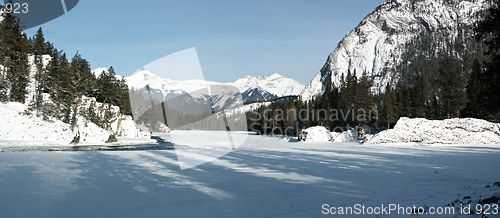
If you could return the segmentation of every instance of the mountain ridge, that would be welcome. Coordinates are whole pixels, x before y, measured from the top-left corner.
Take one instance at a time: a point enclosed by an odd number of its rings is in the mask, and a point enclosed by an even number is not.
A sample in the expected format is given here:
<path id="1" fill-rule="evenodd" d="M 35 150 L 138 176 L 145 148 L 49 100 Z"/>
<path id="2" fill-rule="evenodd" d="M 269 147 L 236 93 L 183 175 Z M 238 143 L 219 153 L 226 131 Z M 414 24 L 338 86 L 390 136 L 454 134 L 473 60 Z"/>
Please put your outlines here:
<path id="1" fill-rule="evenodd" d="M 270 76 L 246 76 L 237 80 L 232 83 L 224 83 L 201 80 L 195 80 L 177 81 L 161 77 L 148 71 L 142 70 L 144 71 L 139 71 L 132 76 L 124 77 L 130 88 L 136 91 L 144 91 L 147 85 L 153 91 L 155 98 L 160 99 L 162 95 L 164 99 L 170 99 L 185 94 L 195 92 L 198 90 L 205 89 L 209 85 L 216 85 L 233 86 L 239 89 L 244 102 L 266 101 L 285 96 L 294 96 L 299 95 L 305 86 L 293 79 L 275 73 Z M 99 76 L 100 72 L 108 70 L 106 68 L 100 67 L 93 70 L 94 75 Z M 117 75 L 120 80 L 122 76 Z M 202 96 L 193 96 L 198 98 Z M 173 97 L 168 97 L 170 95 Z"/>
<path id="2" fill-rule="evenodd" d="M 402 56 L 406 52 L 405 46 L 413 41 L 422 33 L 437 34 L 443 35 L 436 44 L 444 50 L 454 48 L 446 48 L 448 41 L 454 42 L 463 33 L 459 31 L 462 26 L 469 26 L 478 20 L 477 12 L 487 8 L 489 0 L 467 0 L 457 1 L 435 0 L 388 0 L 378 7 L 364 18 L 361 22 L 340 41 L 335 49 L 328 57 L 326 62 L 321 69 L 303 90 L 301 96 L 303 100 L 310 100 L 315 96 L 322 93 L 328 80 L 334 85 L 338 87 L 342 79 L 342 75 L 346 76 L 349 71 L 360 78 L 365 70 L 374 80 L 374 84 L 372 88 L 372 93 L 383 93 L 387 84 L 394 86 L 401 78 L 401 70 L 396 69 L 402 61 Z"/>

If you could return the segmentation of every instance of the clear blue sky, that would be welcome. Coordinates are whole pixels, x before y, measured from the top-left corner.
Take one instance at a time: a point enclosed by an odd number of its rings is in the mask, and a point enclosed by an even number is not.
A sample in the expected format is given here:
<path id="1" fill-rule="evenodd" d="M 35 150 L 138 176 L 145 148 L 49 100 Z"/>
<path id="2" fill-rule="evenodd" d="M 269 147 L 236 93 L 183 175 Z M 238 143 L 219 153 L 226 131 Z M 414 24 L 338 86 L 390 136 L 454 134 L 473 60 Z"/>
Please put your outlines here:
<path id="1" fill-rule="evenodd" d="M 46 39 L 54 43 L 57 48 L 66 52 L 70 59 L 77 51 L 90 62 L 92 68 L 113 66 L 117 73 L 126 76 L 132 75 L 135 71 L 150 62 L 169 54 L 189 48 L 196 47 L 202 69 L 207 80 L 222 82 L 232 82 L 247 75 L 256 76 L 267 76 L 276 73 L 295 79 L 304 85 L 308 83 L 321 68 L 329 55 L 336 47 L 340 40 L 377 6 L 385 1 L 379 0 L 282 1 L 278 0 L 256 1 L 176 1 L 80 0 L 79 4 L 65 15 L 41 25 Z M 24 31 L 30 36 L 34 35 L 38 26 Z"/>

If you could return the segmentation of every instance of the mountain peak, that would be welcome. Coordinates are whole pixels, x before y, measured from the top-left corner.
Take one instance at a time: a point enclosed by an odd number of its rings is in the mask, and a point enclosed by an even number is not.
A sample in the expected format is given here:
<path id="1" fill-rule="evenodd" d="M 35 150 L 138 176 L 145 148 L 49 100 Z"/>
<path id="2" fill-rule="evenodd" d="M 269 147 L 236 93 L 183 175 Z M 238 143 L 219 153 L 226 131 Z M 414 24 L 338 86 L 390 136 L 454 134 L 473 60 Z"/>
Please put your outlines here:
<path id="1" fill-rule="evenodd" d="M 275 73 L 273 74 L 266 79 L 269 79 L 270 80 L 278 78 L 285 77 L 277 73 Z"/>
<path id="2" fill-rule="evenodd" d="M 130 77 L 131 79 L 136 80 L 148 81 L 151 80 L 160 80 L 163 78 L 161 78 L 155 74 L 154 74 L 149 71 L 145 70 L 141 70 Z"/>

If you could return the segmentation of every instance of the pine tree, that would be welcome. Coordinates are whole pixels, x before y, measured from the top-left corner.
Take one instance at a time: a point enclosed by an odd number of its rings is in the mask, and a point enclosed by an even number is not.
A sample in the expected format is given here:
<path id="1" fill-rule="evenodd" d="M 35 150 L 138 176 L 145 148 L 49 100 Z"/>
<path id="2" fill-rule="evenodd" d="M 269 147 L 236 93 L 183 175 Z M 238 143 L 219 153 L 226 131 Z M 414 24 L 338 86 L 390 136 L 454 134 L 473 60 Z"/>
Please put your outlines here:
<path id="1" fill-rule="evenodd" d="M 35 58 L 35 63 L 36 71 L 35 78 L 36 86 L 34 103 L 33 108 L 36 110 L 40 110 L 43 105 L 43 95 L 42 95 L 44 87 L 42 86 L 45 84 L 46 74 L 46 70 L 44 66 L 43 65 L 41 58 Z"/>
<path id="2" fill-rule="evenodd" d="M 402 112 L 401 116 L 408 117 L 412 117 L 412 104 L 411 99 L 412 99 L 411 95 L 412 95 L 411 91 L 409 87 L 405 85 L 402 89 L 402 106 L 403 104 Z"/>
<path id="3" fill-rule="evenodd" d="M 32 41 L 33 41 L 33 47 L 32 49 L 33 55 L 39 56 L 37 55 L 44 55 L 49 53 L 51 51 L 47 51 L 47 44 L 46 44 L 42 29 L 41 27 L 40 27 L 37 32 Z"/>
<path id="4" fill-rule="evenodd" d="M 132 115 L 132 111 L 131 106 L 129 94 L 129 89 L 127 84 L 125 78 L 121 78 L 123 79 L 119 81 L 120 95 L 119 93 L 120 102 L 119 106 L 120 106 L 121 113 L 125 114 L 126 115 Z"/>
<path id="5" fill-rule="evenodd" d="M 371 93 L 371 88 L 373 85 L 373 78 L 369 76 L 368 75 L 366 71 L 364 71 L 359 83 L 356 88 L 359 101 L 357 101 L 358 103 L 358 108 L 356 109 L 360 109 L 364 111 L 366 115 L 365 119 L 358 120 L 358 124 L 356 125 L 362 126 L 366 125 L 370 123 L 369 117 L 371 117 L 371 109 L 372 111 L 374 105 L 372 91 Z"/>
<path id="6" fill-rule="evenodd" d="M 396 122 L 397 117 L 396 110 L 396 98 L 395 91 L 389 86 L 391 85 L 387 85 L 386 88 L 384 96 L 384 101 L 382 107 L 381 115 L 383 121 L 387 122 L 387 128 L 389 129 L 391 124 L 395 122 Z"/>
<path id="7" fill-rule="evenodd" d="M 51 54 L 51 59 L 48 66 L 47 67 L 47 71 L 44 83 L 40 86 L 42 86 L 42 91 L 49 94 L 54 102 L 59 102 L 60 86 L 61 77 L 60 68 L 60 56 L 61 56 L 60 52 L 56 49 L 54 49 Z"/>
<path id="8" fill-rule="evenodd" d="M 500 0 L 494 0 L 491 7 L 488 11 L 488 16 L 484 19 L 478 22 L 475 29 L 477 39 L 484 42 L 488 48 L 487 52 L 485 53 L 491 60 L 486 64 L 483 78 L 481 82 L 483 90 L 482 93 L 484 105 L 490 119 L 497 122 L 500 121 Z"/>
<path id="9" fill-rule="evenodd" d="M 440 99 L 443 111 L 447 118 L 458 117 L 460 116 L 460 110 L 464 108 L 466 102 L 465 83 L 464 77 L 463 77 L 460 66 L 457 60 L 448 57 L 444 59 L 443 64 L 439 68 L 439 77 Z"/>
<path id="10" fill-rule="evenodd" d="M 27 54 L 29 50 L 29 46 L 27 36 L 21 31 L 18 19 L 9 13 L 2 13 L 3 20 L 0 24 L 0 57 L 1 63 L 6 69 L 4 73 L 7 81 L 7 85 L 10 89 L 9 96 L 9 100 L 24 103 L 27 93 L 26 89 L 28 82 L 29 73 L 28 71 Z"/>
<path id="11" fill-rule="evenodd" d="M 93 87 L 97 80 L 91 71 L 89 62 L 81 57 L 81 55 L 77 52 L 72 59 L 69 70 L 70 75 L 73 88 L 73 93 L 78 97 L 82 95 L 92 96 L 93 92 Z"/>
<path id="12" fill-rule="evenodd" d="M 418 75 L 416 78 L 415 84 L 413 89 L 412 90 L 411 94 L 412 116 L 414 117 L 418 117 L 422 118 L 426 117 L 427 92 L 427 89 L 424 77 L 422 75 Z"/>
<path id="13" fill-rule="evenodd" d="M 469 79 L 467 83 L 466 89 L 467 95 L 466 114 L 464 115 L 478 118 L 482 118 L 482 110 L 481 110 L 483 102 L 482 96 L 483 92 L 483 87 L 481 83 L 480 84 L 482 74 L 482 70 L 479 61 L 475 59 Z"/>

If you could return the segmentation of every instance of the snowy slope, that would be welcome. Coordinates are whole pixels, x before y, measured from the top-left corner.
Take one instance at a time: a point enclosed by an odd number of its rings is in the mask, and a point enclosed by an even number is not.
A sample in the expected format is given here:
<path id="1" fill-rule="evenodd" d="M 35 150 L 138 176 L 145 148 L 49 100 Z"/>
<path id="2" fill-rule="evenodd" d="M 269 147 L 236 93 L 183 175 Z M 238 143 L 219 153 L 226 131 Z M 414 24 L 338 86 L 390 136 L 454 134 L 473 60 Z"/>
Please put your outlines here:
<path id="1" fill-rule="evenodd" d="M 145 135 L 138 130 L 134 122 L 130 116 L 125 116 L 115 112 L 111 122 L 110 131 L 106 130 L 86 120 L 81 116 L 77 116 L 77 123 L 73 130 L 70 125 L 59 120 L 45 120 L 31 113 L 26 113 L 27 106 L 23 104 L 15 102 L 9 102 L 7 103 L 0 103 L 0 133 L 0 146 L 27 145 L 25 146 L 42 145 L 67 145 L 73 140 L 75 136 L 80 136 L 80 144 L 104 144 L 110 134 L 114 134 L 120 137 L 127 138 L 144 139 L 135 143 L 141 143 L 150 142 L 148 133 Z M 91 101 L 96 101 L 92 98 L 84 98 L 79 100 L 78 107 L 78 114 L 83 110 L 88 110 Z M 102 106 L 98 105 L 94 109 L 99 116 L 103 116 Z M 111 110 L 120 110 L 115 105 Z"/>
<path id="2" fill-rule="evenodd" d="M 431 0 L 414 1 L 410 0 L 388 0 L 363 19 L 358 26 L 344 37 L 333 52 L 329 56 L 323 67 L 301 93 L 302 99 L 307 100 L 324 91 L 324 86 L 329 78 L 337 87 L 341 80 L 342 74 L 346 75 L 348 71 L 356 73 L 359 79 L 365 71 L 374 78 L 373 92 L 383 92 L 386 85 L 393 79 L 397 82 L 399 75 L 386 74 L 385 69 L 393 69 L 399 62 L 404 49 L 404 45 L 420 33 L 424 31 L 443 30 L 452 38 L 458 35 L 457 28 L 459 24 L 471 24 L 476 21 L 475 13 L 487 7 L 487 0 L 463 0 L 459 1 Z"/>
<path id="3" fill-rule="evenodd" d="M 499 124 L 490 122 L 483 120 L 471 118 L 460 118 L 441 120 L 429 120 L 422 118 L 417 118 L 413 119 L 402 117 L 397 123 L 393 129 L 382 131 L 366 142 L 369 144 L 392 143 L 422 142 L 426 144 L 500 144 L 500 128 Z"/>
<path id="4" fill-rule="evenodd" d="M 111 133 L 98 127 L 92 123 L 87 124 L 81 120 L 78 122 L 78 126 L 72 131 L 70 125 L 58 120 L 49 122 L 43 120 L 39 117 L 29 114 L 23 114 L 27 107 L 20 103 L 11 102 L 9 103 L 0 103 L 0 118 L 3 122 L 0 122 L 0 145 L 4 144 L 11 145 L 38 145 L 36 144 L 48 145 L 57 144 L 68 145 L 79 132 L 82 142 L 98 144 L 103 144 Z"/>

